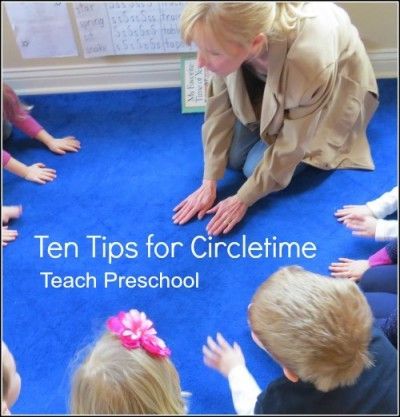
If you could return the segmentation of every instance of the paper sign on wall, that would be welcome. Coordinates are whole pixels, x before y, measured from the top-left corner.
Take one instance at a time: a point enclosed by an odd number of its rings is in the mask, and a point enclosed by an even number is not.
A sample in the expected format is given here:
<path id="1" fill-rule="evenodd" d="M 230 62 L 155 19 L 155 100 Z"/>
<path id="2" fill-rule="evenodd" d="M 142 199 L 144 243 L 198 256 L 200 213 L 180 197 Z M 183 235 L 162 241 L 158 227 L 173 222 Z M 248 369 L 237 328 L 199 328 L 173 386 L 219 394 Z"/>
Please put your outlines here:
<path id="1" fill-rule="evenodd" d="M 41 58 L 58 57 L 77 56 L 78 53 L 68 12 L 66 2 L 4 2 L 10 22 L 13 29 L 20 52 L 23 58 Z"/>
<path id="2" fill-rule="evenodd" d="M 146 54 L 184 52 L 190 52 L 195 48 L 185 45 L 180 36 L 179 21 L 185 2 L 133 2 L 74 2 L 73 6 L 85 58 L 90 58 L 111 55 Z"/>

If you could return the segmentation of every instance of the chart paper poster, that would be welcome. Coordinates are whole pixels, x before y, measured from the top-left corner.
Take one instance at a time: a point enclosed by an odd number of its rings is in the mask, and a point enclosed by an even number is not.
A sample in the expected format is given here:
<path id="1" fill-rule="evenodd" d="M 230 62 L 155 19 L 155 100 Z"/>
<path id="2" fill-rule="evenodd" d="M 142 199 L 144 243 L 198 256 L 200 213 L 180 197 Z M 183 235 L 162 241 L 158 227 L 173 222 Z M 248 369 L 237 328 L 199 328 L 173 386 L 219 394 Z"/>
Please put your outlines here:
<path id="1" fill-rule="evenodd" d="M 186 45 L 181 39 L 179 25 L 180 16 L 185 2 L 74 2 L 73 6 L 85 58 L 89 58 L 114 55 L 177 53 L 194 51 L 194 47 Z"/>
<path id="2" fill-rule="evenodd" d="M 10 22 L 21 54 L 24 59 L 77 56 L 78 54 L 70 19 L 68 13 L 66 2 L 6 2 L 5 5 Z"/>

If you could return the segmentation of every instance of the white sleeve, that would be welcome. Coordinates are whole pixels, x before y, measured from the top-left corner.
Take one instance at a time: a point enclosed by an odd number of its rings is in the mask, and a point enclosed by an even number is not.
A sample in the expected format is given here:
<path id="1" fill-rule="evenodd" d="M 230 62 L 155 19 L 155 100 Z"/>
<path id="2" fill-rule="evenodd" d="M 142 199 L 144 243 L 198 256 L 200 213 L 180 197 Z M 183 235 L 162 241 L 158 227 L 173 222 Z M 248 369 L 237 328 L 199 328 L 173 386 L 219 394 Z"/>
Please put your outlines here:
<path id="1" fill-rule="evenodd" d="M 383 241 L 394 240 L 398 238 L 398 221 L 396 220 L 387 220 L 379 219 L 377 222 L 375 233 L 375 240 L 378 241 Z"/>
<path id="2" fill-rule="evenodd" d="M 239 365 L 232 369 L 228 376 L 229 385 L 231 390 L 232 397 L 235 410 L 240 415 L 254 415 L 254 410 L 258 395 L 262 392 L 255 380 L 248 370 L 245 365 Z"/>
<path id="3" fill-rule="evenodd" d="M 385 193 L 377 199 L 366 203 L 366 204 L 370 209 L 376 218 L 383 218 L 390 214 L 391 214 L 397 210 L 398 200 L 398 187 L 396 186 L 390 191 Z"/>

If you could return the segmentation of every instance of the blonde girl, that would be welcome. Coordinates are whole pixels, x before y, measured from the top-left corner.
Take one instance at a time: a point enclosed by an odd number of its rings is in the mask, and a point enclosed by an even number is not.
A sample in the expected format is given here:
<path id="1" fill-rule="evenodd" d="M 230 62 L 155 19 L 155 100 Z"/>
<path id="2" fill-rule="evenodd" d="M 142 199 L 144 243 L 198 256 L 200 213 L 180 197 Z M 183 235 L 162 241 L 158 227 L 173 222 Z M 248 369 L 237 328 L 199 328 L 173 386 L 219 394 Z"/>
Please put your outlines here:
<path id="1" fill-rule="evenodd" d="M 287 187 L 293 176 L 307 164 L 325 170 L 352 168 L 374 169 L 365 130 L 377 106 L 378 89 L 372 66 L 358 33 L 345 11 L 331 2 L 189 2 L 181 15 L 181 34 L 186 43 L 196 43 L 198 65 L 206 68 L 214 73 L 208 89 L 207 106 L 202 132 L 204 155 L 204 171 L 202 185 L 174 208 L 173 222 L 177 224 L 184 224 L 194 217 L 201 219 L 206 214 L 214 214 L 206 228 L 211 236 L 229 232 L 246 214 L 248 207 L 269 194 Z M 213 206 L 217 196 L 217 181 L 222 178 L 227 165 L 235 169 L 241 169 L 247 179 L 235 194 Z"/>
<path id="2" fill-rule="evenodd" d="M 73 377 L 70 403 L 71 413 L 77 414 L 185 414 L 185 404 L 182 396 L 178 373 L 169 358 L 171 352 L 162 340 L 155 336 L 156 332 L 151 321 L 147 319 L 145 314 L 136 310 L 131 310 L 127 312 L 121 312 L 107 321 L 107 330 L 90 350 L 82 365 L 77 369 Z"/>

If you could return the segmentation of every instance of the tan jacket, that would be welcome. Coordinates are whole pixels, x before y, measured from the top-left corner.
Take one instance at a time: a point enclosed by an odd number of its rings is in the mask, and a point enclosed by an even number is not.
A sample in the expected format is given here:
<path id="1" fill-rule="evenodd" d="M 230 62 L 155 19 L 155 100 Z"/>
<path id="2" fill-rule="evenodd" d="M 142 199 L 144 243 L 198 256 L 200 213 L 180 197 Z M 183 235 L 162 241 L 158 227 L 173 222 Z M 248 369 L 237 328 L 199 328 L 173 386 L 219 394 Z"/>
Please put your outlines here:
<path id="1" fill-rule="evenodd" d="M 214 76 L 210 82 L 205 120 L 202 128 L 205 166 L 204 178 L 217 180 L 223 176 L 227 163 L 236 118 L 253 130 L 259 129 L 261 138 L 269 144 L 262 160 L 251 175 L 238 191 L 237 196 L 249 206 L 265 195 L 284 188 L 289 184 L 296 166 L 302 161 L 310 165 L 326 170 L 344 168 L 374 169 L 366 134 L 366 127 L 378 104 L 378 88 L 372 67 L 357 30 L 344 10 L 332 3 L 307 3 L 302 11 L 314 17 L 304 19 L 297 33 L 280 40 L 269 39 L 267 80 L 263 91 L 260 118 L 256 117 L 257 111 L 249 96 L 242 69 L 225 77 Z"/>

